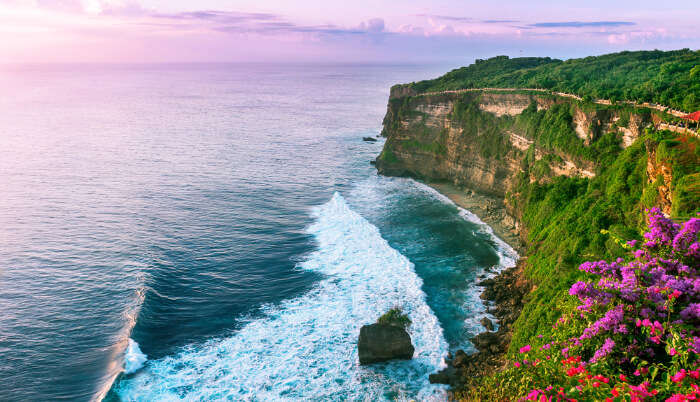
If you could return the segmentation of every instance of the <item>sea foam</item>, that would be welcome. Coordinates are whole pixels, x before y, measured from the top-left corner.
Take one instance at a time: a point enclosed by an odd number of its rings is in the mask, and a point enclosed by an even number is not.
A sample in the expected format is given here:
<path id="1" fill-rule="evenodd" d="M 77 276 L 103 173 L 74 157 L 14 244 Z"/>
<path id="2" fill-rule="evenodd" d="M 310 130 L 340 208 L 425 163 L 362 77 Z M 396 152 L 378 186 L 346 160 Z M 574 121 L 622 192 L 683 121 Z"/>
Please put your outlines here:
<path id="1" fill-rule="evenodd" d="M 444 387 L 428 384 L 427 375 L 443 367 L 448 347 L 437 319 L 426 302 L 421 280 L 413 270 L 413 264 L 385 241 L 378 229 L 350 208 L 340 194 L 335 193 L 329 202 L 312 210 L 316 221 L 307 229 L 318 241 L 318 247 L 299 268 L 318 272 L 326 276 L 306 295 L 264 308 L 264 317 L 252 320 L 233 336 L 185 348 L 178 354 L 149 362 L 134 376 L 123 380 L 114 388 L 123 400 L 290 400 L 312 399 L 335 400 L 389 400 L 398 399 L 445 400 Z M 392 362 L 370 366 L 359 366 L 356 345 L 360 327 L 377 319 L 382 313 L 395 306 L 402 307 L 412 320 L 410 331 L 415 349 L 413 360 Z"/>
<path id="2" fill-rule="evenodd" d="M 133 340 L 134 339 L 129 338 L 127 348 L 125 352 L 124 363 L 124 370 L 125 374 L 131 374 L 137 371 L 142 368 L 144 364 L 147 360 L 147 356 L 141 351 L 138 343 Z"/>
<path id="3" fill-rule="evenodd" d="M 494 233 L 493 229 L 476 215 L 470 211 L 457 205 L 451 199 L 430 186 L 424 184 L 411 179 L 407 179 L 413 183 L 423 192 L 442 202 L 456 207 L 461 218 L 476 225 L 478 232 L 486 236 L 493 244 L 499 258 L 499 263 L 495 266 L 488 270 L 484 269 L 479 274 L 486 278 L 492 278 L 507 268 L 515 267 L 520 257 L 516 250 Z M 486 311 L 488 306 L 493 304 L 489 302 L 484 303 L 480 296 L 484 288 L 475 283 L 473 289 L 468 295 L 464 308 L 472 312 L 471 317 L 466 320 L 465 324 L 473 331 L 478 328 L 477 332 L 482 332 L 486 330 L 481 323 L 481 319 L 485 317 L 494 322 L 494 329 L 497 330 L 500 326 L 496 317 Z M 471 342 L 467 342 L 468 348 L 472 351 L 476 351 Z"/>
<path id="4" fill-rule="evenodd" d="M 459 206 L 448 197 L 433 188 L 429 186 L 411 179 L 406 179 L 414 183 L 419 189 L 444 203 L 454 206 L 458 209 L 460 217 L 478 226 L 478 231 L 487 236 L 494 244 L 499 257 L 499 264 L 492 270 L 497 273 L 507 268 L 515 267 L 520 255 L 506 242 L 496 235 L 491 227 L 480 219 L 477 215 L 466 209 Z"/>

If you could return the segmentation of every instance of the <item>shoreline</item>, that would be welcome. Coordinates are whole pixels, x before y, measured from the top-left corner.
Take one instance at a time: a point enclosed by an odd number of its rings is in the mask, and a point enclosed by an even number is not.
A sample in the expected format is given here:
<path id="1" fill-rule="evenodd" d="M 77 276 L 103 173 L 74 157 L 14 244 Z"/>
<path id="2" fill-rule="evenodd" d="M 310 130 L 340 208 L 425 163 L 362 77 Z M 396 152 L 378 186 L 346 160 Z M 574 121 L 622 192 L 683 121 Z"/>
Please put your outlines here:
<path id="1" fill-rule="evenodd" d="M 522 257 L 525 251 L 525 245 L 521 239 L 518 225 L 515 219 L 507 213 L 503 200 L 498 197 L 485 195 L 466 188 L 461 188 L 453 184 L 444 182 L 426 182 L 424 183 L 449 199 L 459 207 L 467 210 L 471 212 L 493 229 L 495 235 L 499 237 L 509 245 Z"/>
<path id="2" fill-rule="evenodd" d="M 450 385 L 448 394 L 452 400 L 459 395 L 463 396 L 468 394 L 474 378 L 491 374 L 505 363 L 504 357 L 510 345 L 512 334 L 512 327 L 522 311 L 524 298 L 532 289 L 531 285 L 525 278 L 523 270 L 527 259 L 525 255 L 526 246 L 520 237 L 519 225 L 516 220 L 507 213 L 503 200 L 497 197 L 483 194 L 445 182 L 423 182 L 449 199 L 457 206 L 471 212 L 493 229 L 493 233 L 513 248 L 519 254 L 515 266 L 505 269 L 489 279 L 482 280 L 476 284 L 483 287 L 481 299 L 492 303 L 488 310 L 497 320 L 499 326 L 498 330 L 487 329 L 470 339 L 477 351 L 469 355 L 460 349 L 447 356 L 446 361 L 447 367 L 429 376 L 429 382 Z"/>

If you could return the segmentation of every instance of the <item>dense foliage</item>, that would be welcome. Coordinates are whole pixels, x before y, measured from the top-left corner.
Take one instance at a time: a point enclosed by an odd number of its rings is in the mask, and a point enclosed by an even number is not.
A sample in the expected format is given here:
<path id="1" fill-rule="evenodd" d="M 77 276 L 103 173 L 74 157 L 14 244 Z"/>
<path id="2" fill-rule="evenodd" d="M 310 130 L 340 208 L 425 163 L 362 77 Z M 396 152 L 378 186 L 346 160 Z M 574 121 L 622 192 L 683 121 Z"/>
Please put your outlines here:
<path id="1" fill-rule="evenodd" d="M 698 186 L 697 178 L 700 174 L 700 151 L 697 140 L 688 138 L 681 142 L 670 132 L 653 132 L 638 140 L 606 164 L 600 166 L 598 175 L 592 179 L 557 177 L 548 182 L 530 182 L 530 173 L 537 166 L 528 166 L 525 160 L 517 193 L 509 194 L 509 202 L 522 212 L 521 218 L 528 231 L 529 255 L 525 273 L 537 287 L 530 295 L 515 326 L 512 345 L 513 350 L 531 341 L 534 336 L 551 332 L 551 323 L 558 319 L 563 312 L 555 306 L 564 301 L 569 286 L 581 278 L 581 273 L 574 268 L 587 259 L 612 259 L 622 254 L 624 249 L 613 237 L 636 238 L 644 222 L 643 210 L 657 205 L 660 200 L 658 189 L 663 183 L 663 177 L 649 183 L 647 170 L 649 158 L 654 158 L 653 163 L 675 172 L 670 191 L 674 194 L 687 194 L 684 205 L 677 204 L 674 196 L 674 218 L 690 217 L 700 210 L 700 193 L 691 191 Z"/>
<path id="2" fill-rule="evenodd" d="M 378 318 L 377 323 L 379 324 L 397 326 L 397 327 L 406 328 L 411 325 L 411 320 L 401 309 L 397 307 L 390 310 Z"/>
<path id="3" fill-rule="evenodd" d="M 462 128 L 463 142 L 475 147 L 479 154 L 486 158 L 498 160 L 502 159 L 512 148 L 507 136 L 501 135 L 502 131 L 508 129 L 512 123 L 510 119 L 500 119 L 489 113 L 485 113 L 481 112 L 476 102 L 474 102 L 475 94 L 466 94 L 455 102 L 450 118 Z"/>
<path id="4" fill-rule="evenodd" d="M 639 248 L 636 239 L 622 245 L 629 250 L 627 259 L 618 258 L 613 261 L 592 261 L 581 264 L 579 270 L 587 274 L 585 280 L 574 283 L 568 293 L 578 301 L 568 300 L 569 313 L 557 321 L 552 336 L 539 336 L 532 345 L 524 345 L 518 350 L 510 368 L 483 382 L 478 390 L 479 398 L 493 400 L 520 395 L 523 399 L 544 401 L 601 400 L 611 401 L 657 399 L 672 401 L 697 400 L 700 396 L 700 378 L 698 354 L 700 350 L 700 246 L 697 239 L 700 232 L 700 219 L 692 218 L 682 224 L 677 224 L 665 217 L 656 207 L 648 211 L 649 231 L 644 234 L 644 242 Z"/>
<path id="5" fill-rule="evenodd" d="M 485 60 L 478 60 L 472 65 L 454 70 L 438 78 L 410 84 L 411 88 L 419 93 L 466 88 L 541 88 L 573 94 L 586 98 L 608 99 L 613 101 L 624 100 L 657 103 L 690 112 L 700 109 L 700 51 L 682 50 L 672 51 L 647 51 L 625 52 L 563 61 L 549 58 L 511 58 L 500 56 Z"/>

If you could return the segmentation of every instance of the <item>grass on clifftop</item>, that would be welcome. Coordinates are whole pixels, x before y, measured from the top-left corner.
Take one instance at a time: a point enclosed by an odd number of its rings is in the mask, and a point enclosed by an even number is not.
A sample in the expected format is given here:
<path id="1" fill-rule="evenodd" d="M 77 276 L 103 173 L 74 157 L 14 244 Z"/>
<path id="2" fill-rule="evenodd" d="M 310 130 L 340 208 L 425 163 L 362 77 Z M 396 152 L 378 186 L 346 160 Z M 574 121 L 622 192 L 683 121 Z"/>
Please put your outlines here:
<path id="1" fill-rule="evenodd" d="M 684 49 L 672 51 L 630 51 L 563 61 L 549 58 L 509 58 L 505 55 L 483 60 L 477 60 L 474 64 L 454 70 L 436 79 L 408 84 L 417 93 L 468 88 L 498 87 L 503 88 L 541 88 L 578 95 L 589 99 L 593 98 L 653 102 L 690 112 L 700 109 L 700 52 Z"/>

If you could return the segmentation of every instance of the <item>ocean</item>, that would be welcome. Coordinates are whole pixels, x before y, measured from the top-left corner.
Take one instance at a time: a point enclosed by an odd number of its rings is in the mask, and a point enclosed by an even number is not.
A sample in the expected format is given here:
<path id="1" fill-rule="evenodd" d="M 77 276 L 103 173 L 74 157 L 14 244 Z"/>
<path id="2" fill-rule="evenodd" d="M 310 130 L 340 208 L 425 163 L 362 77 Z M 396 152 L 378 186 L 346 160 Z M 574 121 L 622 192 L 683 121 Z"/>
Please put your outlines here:
<path id="1" fill-rule="evenodd" d="M 41 65 L 4 67 L 0 73 L 0 220 L 0 400 L 152 401 L 165 400 L 443 400 L 446 387 L 428 384 L 427 375 L 443 367 L 447 351 L 472 348 L 468 338 L 483 330 L 478 321 L 488 313 L 479 298 L 478 279 L 514 264 L 517 254 L 475 217 L 425 185 L 410 179 L 379 177 L 370 162 L 381 151 L 383 140 L 364 142 L 380 133 L 390 85 L 433 77 L 449 69 L 445 66 L 359 65 L 184 64 L 180 65 Z M 413 359 L 359 367 L 356 346 L 360 326 L 373 322 L 391 307 L 401 307 L 411 318 L 410 332 L 416 351 Z"/>

